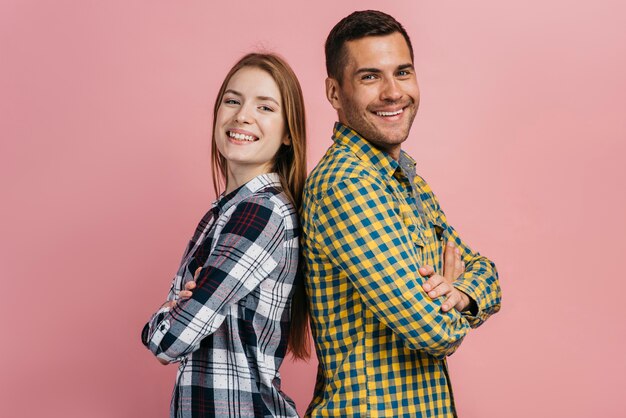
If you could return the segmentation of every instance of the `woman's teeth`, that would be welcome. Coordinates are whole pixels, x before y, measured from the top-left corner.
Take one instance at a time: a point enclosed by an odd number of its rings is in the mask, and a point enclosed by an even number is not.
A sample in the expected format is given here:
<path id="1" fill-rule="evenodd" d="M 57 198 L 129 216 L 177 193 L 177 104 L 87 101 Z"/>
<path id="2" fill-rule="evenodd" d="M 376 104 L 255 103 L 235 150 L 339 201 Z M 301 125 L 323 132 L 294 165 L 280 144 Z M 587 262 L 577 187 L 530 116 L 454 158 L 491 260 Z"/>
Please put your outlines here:
<path id="1" fill-rule="evenodd" d="M 256 140 L 257 138 L 254 136 L 231 132 L 229 131 L 228 133 L 229 137 L 240 140 L 249 141 L 251 142 Z"/>
<path id="2" fill-rule="evenodd" d="M 402 113 L 403 111 L 403 109 L 400 109 L 400 110 L 393 112 L 377 112 L 375 113 L 379 116 L 394 116 Z"/>

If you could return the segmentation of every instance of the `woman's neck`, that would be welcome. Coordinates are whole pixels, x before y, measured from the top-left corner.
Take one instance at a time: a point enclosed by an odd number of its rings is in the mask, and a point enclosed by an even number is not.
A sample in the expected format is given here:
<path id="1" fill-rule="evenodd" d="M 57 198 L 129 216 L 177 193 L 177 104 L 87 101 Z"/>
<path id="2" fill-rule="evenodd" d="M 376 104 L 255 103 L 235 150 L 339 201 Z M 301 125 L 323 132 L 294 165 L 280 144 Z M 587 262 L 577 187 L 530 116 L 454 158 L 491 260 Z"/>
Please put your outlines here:
<path id="1" fill-rule="evenodd" d="M 254 178 L 262 174 L 266 174 L 271 172 L 271 166 L 258 166 L 252 167 L 248 166 L 241 167 L 237 166 L 233 167 L 230 164 L 228 167 L 225 194 L 228 194 L 242 186 Z"/>

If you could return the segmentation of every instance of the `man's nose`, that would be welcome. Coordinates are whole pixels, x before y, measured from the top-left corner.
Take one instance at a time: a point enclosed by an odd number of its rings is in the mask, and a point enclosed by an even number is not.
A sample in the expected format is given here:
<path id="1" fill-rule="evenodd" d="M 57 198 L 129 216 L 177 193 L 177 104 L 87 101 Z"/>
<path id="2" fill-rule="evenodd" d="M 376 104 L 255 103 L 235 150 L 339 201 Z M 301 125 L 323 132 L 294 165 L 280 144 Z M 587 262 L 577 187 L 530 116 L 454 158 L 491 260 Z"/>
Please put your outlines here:
<path id="1" fill-rule="evenodd" d="M 394 78 L 384 80 L 383 88 L 381 92 L 381 100 L 390 101 L 396 101 L 400 99 L 403 95 L 399 81 Z"/>

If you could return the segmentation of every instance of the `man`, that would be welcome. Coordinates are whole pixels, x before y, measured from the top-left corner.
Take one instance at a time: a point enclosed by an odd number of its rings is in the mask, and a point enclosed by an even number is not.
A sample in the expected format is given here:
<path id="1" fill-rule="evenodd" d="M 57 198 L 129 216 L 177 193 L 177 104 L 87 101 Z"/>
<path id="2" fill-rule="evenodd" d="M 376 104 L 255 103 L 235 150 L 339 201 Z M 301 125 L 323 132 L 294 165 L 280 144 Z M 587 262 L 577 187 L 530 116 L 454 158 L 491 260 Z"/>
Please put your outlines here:
<path id="1" fill-rule="evenodd" d="M 476 328 L 500 308 L 500 290 L 494 264 L 469 248 L 448 223 L 431 189 L 421 177 L 415 174 L 415 162 L 400 148 L 408 135 L 418 108 L 419 95 L 410 40 L 404 28 L 391 16 L 375 11 L 353 12 L 331 30 L 325 45 L 327 70 L 326 91 L 328 100 L 337 111 L 339 122 L 335 125 L 332 145 L 306 182 L 302 215 L 303 248 L 312 327 L 319 363 L 316 389 L 306 416 L 431 417 L 456 416 L 445 358 L 454 352 L 470 328 Z"/>

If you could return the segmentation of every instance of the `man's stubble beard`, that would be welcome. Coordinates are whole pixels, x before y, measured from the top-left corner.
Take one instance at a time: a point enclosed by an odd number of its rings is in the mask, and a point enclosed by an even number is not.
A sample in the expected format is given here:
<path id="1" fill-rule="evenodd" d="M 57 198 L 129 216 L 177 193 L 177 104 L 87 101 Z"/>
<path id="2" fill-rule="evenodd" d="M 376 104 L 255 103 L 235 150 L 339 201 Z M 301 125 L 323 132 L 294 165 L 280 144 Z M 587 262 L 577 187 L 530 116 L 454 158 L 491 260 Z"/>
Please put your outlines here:
<path id="1" fill-rule="evenodd" d="M 343 103 L 344 117 L 348 125 L 352 129 L 369 142 L 380 149 L 385 150 L 399 146 L 407 139 L 416 116 L 419 104 L 415 105 L 414 101 L 411 101 L 412 104 L 405 108 L 404 112 L 412 112 L 408 115 L 404 115 L 406 125 L 404 125 L 402 131 L 397 134 L 392 136 L 381 131 L 372 119 L 377 117 L 366 108 L 363 114 L 349 101 Z"/>

